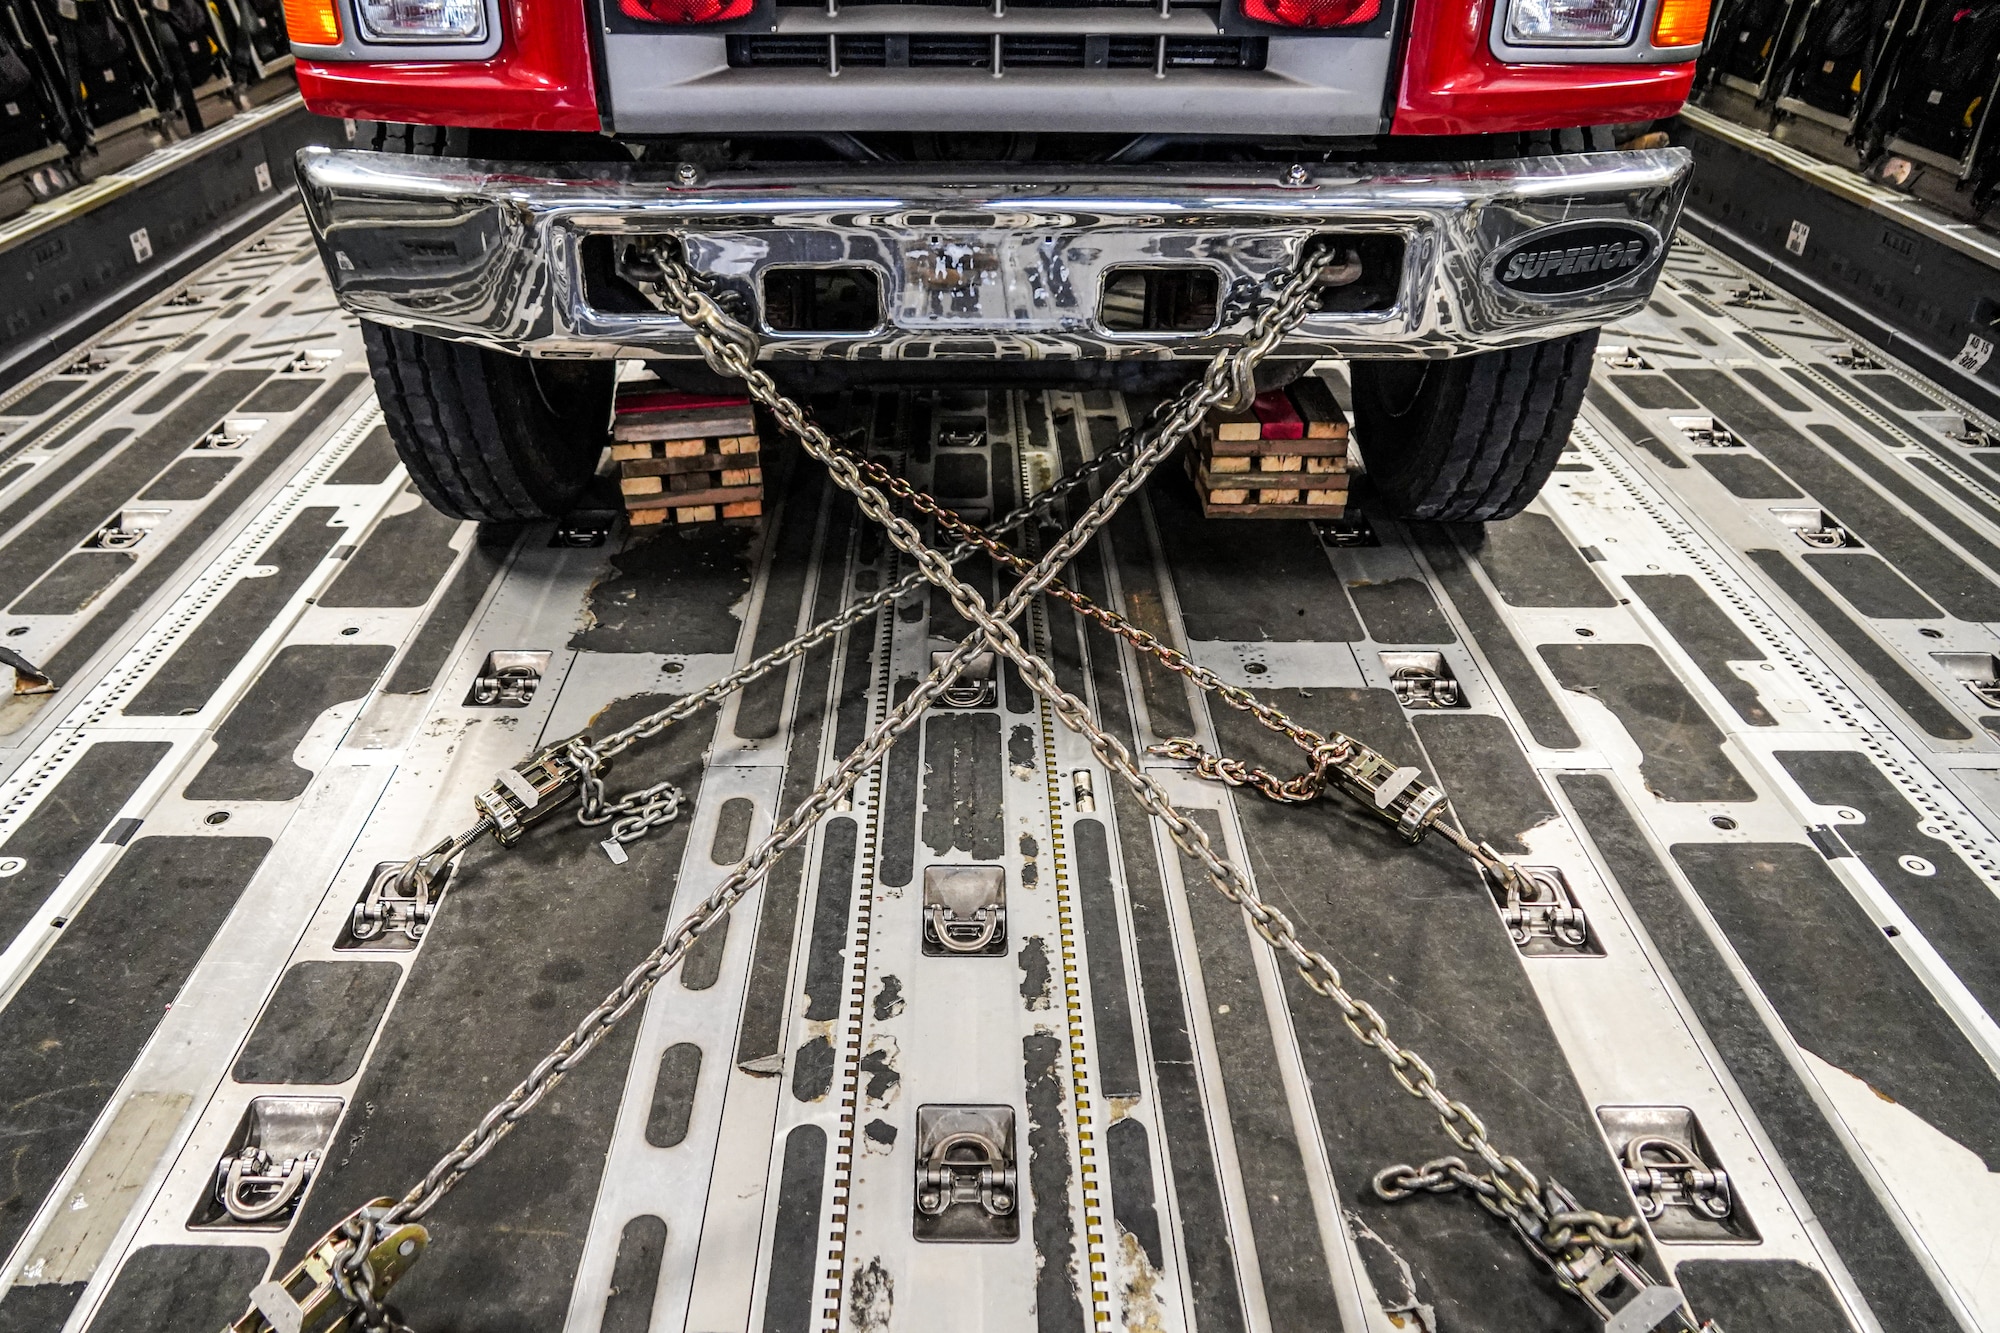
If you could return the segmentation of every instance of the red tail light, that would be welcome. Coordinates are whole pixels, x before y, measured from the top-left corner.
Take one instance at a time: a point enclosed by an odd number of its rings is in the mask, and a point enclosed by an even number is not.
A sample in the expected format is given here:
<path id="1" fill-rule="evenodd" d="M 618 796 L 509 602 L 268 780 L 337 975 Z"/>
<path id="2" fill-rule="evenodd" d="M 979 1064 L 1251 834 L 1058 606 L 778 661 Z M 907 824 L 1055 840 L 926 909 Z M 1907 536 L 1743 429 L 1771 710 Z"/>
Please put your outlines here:
<path id="1" fill-rule="evenodd" d="M 1245 19 L 1292 28 L 1311 29 L 1345 28 L 1364 25 L 1376 19 L 1381 11 L 1381 0 L 1243 0 L 1242 11 Z"/>
<path id="2" fill-rule="evenodd" d="M 748 17 L 754 8 L 755 0 L 619 0 L 619 9 L 628 18 L 642 22 L 678 25 L 706 24 L 738 20 Z M 1372 4 L 1378 4 L 1380 0 L 1368 0 Z"/>

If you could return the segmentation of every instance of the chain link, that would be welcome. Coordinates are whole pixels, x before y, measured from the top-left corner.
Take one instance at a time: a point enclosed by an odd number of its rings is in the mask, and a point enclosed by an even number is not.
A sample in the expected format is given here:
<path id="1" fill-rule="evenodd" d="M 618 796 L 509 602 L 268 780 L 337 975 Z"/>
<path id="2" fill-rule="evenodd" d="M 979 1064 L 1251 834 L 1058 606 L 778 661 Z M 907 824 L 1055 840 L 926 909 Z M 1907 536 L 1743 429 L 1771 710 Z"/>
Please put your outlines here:
<path id="1" fill-rule="evenodd" d="M 1244 402 L 1257 366 L 1314 309 L 1317 281 L 1335 256 L 1315 245 L 1295 269 L 1281 271 L 1241 345 L 1217 353 L 1201 377 L 1158 408 L 1147 427 L 1121 447 L 1129 462 L 1038 560 L 1031 563 L 878 467 L 843 450 L 755 364 L 756 341 L 675 257 L 662 257 L 657 287 L 717 371 L 743 381 L 754 399 L 817 460 L 917 567 L 914 574 L 743 668 L 597 744 L 571 746 L 583 791 L 579 816 L 586 824 L 639 819 L 633 837 L 652 824 L 649 813 L 681 798 L 664 783 L 607 803 L 601 770 L 608 758 L 855 625 L 921 582 L 931 583 L 975 627 L 693 911 L 421 1180 L 362 1233 L 345 1237 L 340 1293 L 360 1309 L 368 1333 L 405 1333 L 403 1324 L 378 1301 L 366 1262 L 368 1230 L 419 1220 L 685 959 L 688 950 L 828 814 L 978 655 L 990 647 L 1015 664 L 1027 686 L 1043 697 L 1225 896 L 1240 907 L 1260 936 L 1339 1012 L 1355 1038 L 1382 1055 L 1400 1087 L 1432 1108 L 1449 1140 L 1484 1166 L 1476 1171 L 1457 1158 L 1383 1172 L 1377 1185 L 1395 1191 L 1466 1189 L 1536 1245 L 1567 1287 L 1576 1287 L 1556 1262 L 1582 1259 L 1590 1246 L 1632 1250 L 1644 1241 L 1636 1220 L 1552 1207 L 1536 1174 L 1493 1144 L 1475 1111 L 1443 1093 L 1429 1064 L 1392 1038 L 1380 1013 L 1349 991 L 1332 960 L 1305 945 L 1290 918 L 1262 898 L 1242 871 L 1216 851 L 1204 830 L 1177 810 L 1159 785 L 1023 643 L 1013 623 L 1044 590 L 1294 742 L 1314 758 L 1311 773 L 1285 782 L 1234 761 L 1207 756 L 1213 775 L 1292 800 L 1310 799 L 1327 785 L 1327 770 L 1360 744 L 1342 736 L 1322 737 L 1056 581 L 1055 577 L 1170 453 L 1216 408 Z M 954 562 L 981 549 L 1023 576 L 995 608 L 953 573 Z M 895 508 L 885 490 L 961 539 L 951 552 L 939 552 Z M 412 859 L 408 874 L 433 873 L 476 839 L 483 826 Z M 1016 526 L 1089 482 L 1081 475 L 1071 485 L 1045 492 L 1001 526 Z M 1458 834 L 1452 839 L 1467 851 L 1491 852 Z"/>
<path id="2" fill-rule="evenodd" d="M 611 840 L 622 844 L 635 841 L 653 828 L 665 826 L 679 816 L 684 798 L 682 791 L 669 780 L 632 791 L 615 801 L 607 802 L 602 799 L 603 782 L 593 773 L 583 781 L 585 807 L 578 810 L 577 819 L 580 824 L 592 827 L 611 823 Z"/>

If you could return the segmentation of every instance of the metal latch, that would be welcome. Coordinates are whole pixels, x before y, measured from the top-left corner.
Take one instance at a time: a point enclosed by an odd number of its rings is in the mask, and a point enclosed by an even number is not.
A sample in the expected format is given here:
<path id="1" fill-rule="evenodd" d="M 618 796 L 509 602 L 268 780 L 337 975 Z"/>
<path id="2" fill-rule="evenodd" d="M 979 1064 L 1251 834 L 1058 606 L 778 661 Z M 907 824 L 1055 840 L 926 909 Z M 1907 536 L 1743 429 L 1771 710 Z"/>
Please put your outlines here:
<path id="1" fill-rule="evenodd" d="M 494 836 L 503 846 L 512 846 L 522 837 L 528 827 L 551 814 L 579 794 L 584 768 L 568 749 L 574 740 L 588 744 L 588 737 L 576 737 L 550 745 L 520 765 L 498 772 L 494 786 L 474 798 L 475 809 L 492 825 Z"/>
<path id="2" fill-rule="evenodd" d="M 198 450 L 214 451 L 219 450 L 227 451 L 239 448 L 254 434 L 267 423 L 264 419 L 227 419 L 202 437 L 194 447 Z"/>
<path id="3" fill-rule="evenodd" d="M 604 545 L 615 522 L 617 511 L 603 510 L 578 510 L 565 515 L 557 521 L 549 545 L 558 548 L 594 548 Z"/>
<path id="4" fill-rule="evenodd" d="M 1006 953 L 1006 872 L 1001 866 L 932 866 L 925 868 L 923 886 L 923 952 L 929 956 L 965 955 L 994 956 Z"/>
<path id="5" fill-rule="evenodd" d="M 982 446 L 986 443 L 986 433 L 983 428 L 959 423 L 948 423 L 940 429 L 937 436 L 937 446 L 952 448 L 974 448 Z"/>
<path id="6" fill-rule="evenodd" d="M 340 1293 L 331 1274 L 345 1246 L 341 1233 L 354 1222 L 381 1217 L 395 1201 L 386 1197 L 375 1199 L 324 1235 L 294 1269 L 279 1279 L 263 1283 L 251 1292 L 252 1307 L 230 1327 L 230 1333 L 345 1333 L 351 1326 L 352 1309 Z M 367 1257 L 378 1299 L 420 1258 L 429 1240 L 426 1229 L 415 1223 L 405 1223 L 383 1232 L 369 1249 Z"/>
<path id="7" fill-rule="evenodd" d="M 1625 1176 L 1636 1197 L 1642 1215 L 1650 1221 L 1660 1218 L 1669 1207 L 1683 1208 L 1714 1221 L 1724 1221 L 1735 1211 L 1731 1185 L 1727 1172 L 1707 1165 L 1688 1145 L 1661 1135 L 1635 1137 L 1624 1146 Z"/>
<path id="8" fill-rule="evenodd" d="M 916 1179 L 913 1235 L 920 1241 L 1004 1242 L 1019 1238 L 1014 1108 L 1006 1105 L 923 1105 L 917 1111 Z"/>
<path id="9" fill-rule="evenodd" d="M 466 706 L 491 707 L 526 707 L 531 703 L 546 671 L 551 655 L 548 651 L 518 650 L 496 650 L 489 653 L 464 702 Z"/>
<path id="10" fill-rule="evenodd" d="M 1835 364 L 1851 370 L 1878 370 L 1884 368 L 1882 363 L 1856 344 L 1847 343 L 1832 346 L 1826 349 L 1827 358 Z"/>
<path id="11" fill-rule="evenodd" d="M 1393 692 L 1401 705 L 1409 710 L 1454 709 L 1466 706 L 1460 686 L 1441 654 L 1436 652 L 1382 652 L 1380 656 L 1384 669 L 1389 673 Z"/>
<path id="12" fill-rule="evenodd" d="M 1635 348 L 1630 346 L 1614 346 L 1601 350 L 1600 355 L 1604 357 L 1608 368 L 1616 369 L 1639 370 L 1652 369 L 1651 363 Z"/>
<path id="13" fill-rule="evenodd" d="M 385 862 L 376 866 L 363 896 L 352 908 L 348 933 L 355 942 L 367 942 L 389 933 L 400 933 L 413 942 L 422 939 L 447 888 L 456 863 L 448 863 L 435 876 L 420 868 L 405 881 L 406 862 Z"/>
<path id="14" fill-rule="evenodd" d="M 1728 1172 L 1712 1164 L 1719 1160 L 1692 1110 L 1674 1106 L 1605 1106 L 1596 1111 L 1642 1215 L 1659 1242 L 1706 1244 L 1755 1243 L 1760 1234 L 1737 1198 Z"/>
<path id="15" fill-rule="evenodd" d="M 1518 949 L 1526 956 L 1567 955 L 1602 956 L 1602 950 L 1592 943 L 1585 913 L 1577 904 L 1561 868 L 1515 864 L 1510 867 L 1514 873 L 1504 879 L 1487 871 L 1487 877 L 1501 911 L 1502 919 Z"/>
<path id="16" fill-rule="evenodd" d="M 1988 652 L 1931 653 L 1932 660 L 1949 675 L 1959 681 L 1987 707 L 2000 708 L 2000 658 Z"/>
<path id="17" fill-rule="evenodd" d="M 134 547 L 167 517 L 171 511 L 163 509 L 137 508 L 122 510 L 83 542 L 83 549 L 124 550 Z"/>
<path id="18" fill-rule="evenodd" d="M 1669 421 L 1695 446 L 1712 448 L 1742 448 L 1741 442 L 1721 419 L 1711 416 L 1672 416 Z"/>
<path id="19" fill-rule="evenodd" d="M 338 348 L 311 348 L 298 350 L 280 369 L 280 373 L 299 374 L 317 374 L 340 359 L 341 354 Z"/>
<path id="20" fill-rule="evenodd" d="M 2000 447 L 2000 437 L 1986 430 L 1982 424 L 1969 417 L 1961 416 L 1957 429 L 1951 429 L 1944 432 L 1951 438 L 1970 448 L 1980 449 Z"/>
<path id="21" fill-rule="evenodd" d="M 1753 282 L 1733 289 L 1723 303 L 1728 306 L 1755 309 L 1781 309 L 1785 308 L 1776 295 L 1758 283 Z"/>
<path id="22" fill-rule="evenodd" d="M 996 707 L 998 700 L 998 683 L 995 676 L 996 656 L 989 649 L 974 655 L 951 685 L 946 688 L 939 700 L 941 706 L 954 709 L 980 709 Z M 947 651 L 931 653 L 932 670 L 937 670 L 952 654 Z"/>
<path id="23" fill-rule="evenodd" d="M 1817 549 L 1839 549 L 1857 547 L 1861 545 L 1851 533 L 1824 511 L 1816 508 L 1775 508 L 1770 511 L 1774 518 L 1792 531 L 1807 546 Z"/>
<path id="24" fill-rule="evenodd" d="M 254 1227 L 265 1230 L 281 1230 L 292 1218 L 326 1156 L 343 1108 L 342 1099 L 325 1097 L 265 1096 L 252 1098 L 217 1162 L 210 1189 L 186 1222 L 193 1229 Z"/>
<path id="25" fill-rule="evenodd" d="M 1374 547 L 1381 544 L 1365 515 L 1355 514 L 1341 519 L 1314 520 L 1313 527 L 1321 542 L 1326 546 L 1338 548 Z"/>
<path id="26" fill-rule="evenodd" d="M 291 1210 L 320 1163 L 322 1154 L 317 1150 L 280 1160 L 256 1146 L 248 1146 L 219 1160 L 215 1188 L 216 1197 L 231 1218 L 240 1223 L 252 1224 L 271 1220 Z"/>

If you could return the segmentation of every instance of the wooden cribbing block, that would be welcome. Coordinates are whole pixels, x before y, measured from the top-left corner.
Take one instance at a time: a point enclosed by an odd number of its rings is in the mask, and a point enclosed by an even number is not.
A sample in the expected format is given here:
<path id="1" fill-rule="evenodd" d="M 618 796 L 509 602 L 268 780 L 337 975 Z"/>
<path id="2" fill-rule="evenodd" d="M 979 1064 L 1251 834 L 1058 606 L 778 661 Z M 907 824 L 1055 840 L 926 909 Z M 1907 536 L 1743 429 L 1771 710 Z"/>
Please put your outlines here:
<path id="1" fill-rule="evenodd" d="M 1316 376 L 1307 375 L 1285 390 L 1275 390 L 1258 395 L 1247 412 L 1232 414 L 1211 414 L 1210 421 L 1216 440 L 1237 443 L 1256 441 L 1346 440 L 1349 425 L 1329 387 Z"/>
<path id="2" fill-rule="evenodd" d="M 1345 517 L 1345 499 L 1339 503 L 1323 504 L 1285 504 L 1246 502 L 1220 504 L 1204 500 L 1203 507 L 1205 516 L 1213 518 L 1278 519 L 1324 519 Z"/>
<path id="3" fill-rule="evenodd" d="M 1232 440 L 1217 438 L 1207 438 L 1200 441 L 1199 447 L 1217 457 L 1229 456 L 1254 458 L 1281 451 L 1289 455 L 1334 458 L 1344 458 L 1347 452 L 1347 439 L 1301 439 L 1288 441 Z"/>
<path id="4" fill-rule="evenodd" d="M 621 393 L 616 403 L 612 435 L 616 442 L 650 442 L 755 435 L 755 416 L 747 398 L 651 390 Z"/>
<path id="5" fill-rule="evenodd" d="M 1226 489 L 1290 488 L 1346 489 L 1345 474 L 1318 474 L 1300 471 L 1279 473 L 1216 473 L 1212 468 L 1198 467 L 1193 475 L 1197 484 L 1211 490 L 1219 486 Z"/>
<path id="6" fill-rule="evenodd" d="M 676 458 L 643 458 L 620 461 L 621 476 L 659 475 L 708 471 L 760 469 L 761 456 L 755 452 L 727 455 L 715 452 Z"/>
<path id="7" fill-rule="evenodd" d="M 1305 424 L 1304 439 L 1346 440 L 1349 432 L 1348 423 L 1329 386 L 1316 375 L 1307 374 L 1287 389 L 1291 400 Z"/>
<path id="8" fill-rule="evenodd" d="M 612 445 L 612 459 L 620 462 L 691 456 L 700 453 L 710 453 L 734 455 L 759 453 L 761 439 L 755 435 L 721 437 L 700 441 L 635 441 L 617 442 Z M 697 451 L 690 446 L 701 443 L 704 447 Z"/>
<path id="9" fill-rule="evenodd" d="M 668 492 L 664 491 L 635 495 L 627 492 L 627 509 L 633 511 L 661 506 L 683 508 L 720 505 L 762 499 L 762 486 L 716 487 L 695 491 Z M 637 481 L 658 479 L 631 479 Z"/>

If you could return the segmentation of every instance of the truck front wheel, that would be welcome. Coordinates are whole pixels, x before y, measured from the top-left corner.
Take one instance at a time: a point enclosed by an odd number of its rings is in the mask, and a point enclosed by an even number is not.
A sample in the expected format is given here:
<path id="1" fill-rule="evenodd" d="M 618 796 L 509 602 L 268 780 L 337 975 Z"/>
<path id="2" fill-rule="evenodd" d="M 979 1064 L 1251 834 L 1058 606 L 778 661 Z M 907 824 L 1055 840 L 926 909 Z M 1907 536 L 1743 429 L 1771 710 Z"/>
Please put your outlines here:
<path id="1" fill-rule="evenodd" d="M 1599 332 L 1590 330 L 1561 339 L 1443 361 L 1358 361 L 1351 363 L 1356 424 L 1372 494 L 1379 509 L 1394 517 L 1445 522 L 1495 521 L 1515 516 L 1535 497 L 1550 475 L 1567 440 L 1588 383 Z"/>
<path id="2" fill-rule="evenodd" d="M 511 356 L 364 321 L 363 331 L 372 374 L 391 438 L 420 494 L 436 508 L 458 518 L 495 522 L 552 518 L 566 512 L 591 478 L 608 437 L 616 363 L 609 361 L 545 361 Z"/>

